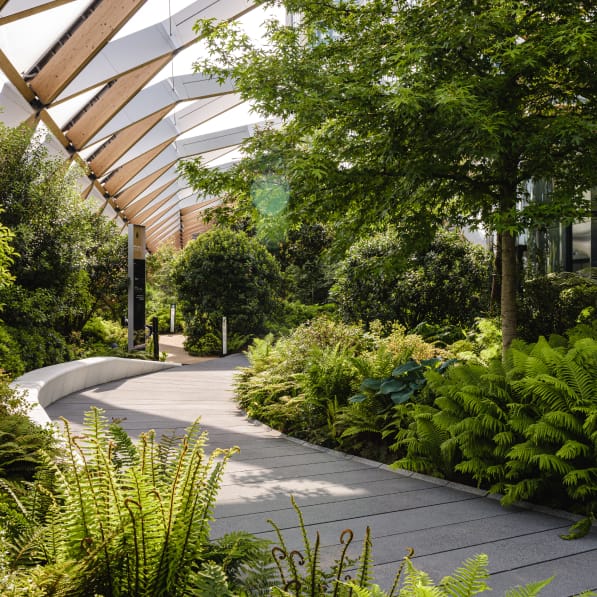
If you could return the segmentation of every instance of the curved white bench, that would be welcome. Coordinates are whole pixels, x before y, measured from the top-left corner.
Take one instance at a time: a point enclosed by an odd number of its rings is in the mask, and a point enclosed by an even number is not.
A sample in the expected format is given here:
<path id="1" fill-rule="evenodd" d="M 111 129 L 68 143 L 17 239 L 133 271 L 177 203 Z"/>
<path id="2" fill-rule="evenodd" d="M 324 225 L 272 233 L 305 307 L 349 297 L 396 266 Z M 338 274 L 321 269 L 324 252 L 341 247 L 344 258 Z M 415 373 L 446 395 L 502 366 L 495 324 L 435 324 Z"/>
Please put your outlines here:
<path id="1" fill-rule="evenodd" d="M 32 420 L 42 425 L 52 422 L 44 409 L 60 398 L 83 389 L 116 380 L 145 374 L 181 365 L 180 364 L 113 357 L 92 357 L 84 359 L 45 367 L 28 372 L 11 382 L 11 387 L 23 392 L 26 400 L 31 404 L 32 408 L 29 414 Z"/>

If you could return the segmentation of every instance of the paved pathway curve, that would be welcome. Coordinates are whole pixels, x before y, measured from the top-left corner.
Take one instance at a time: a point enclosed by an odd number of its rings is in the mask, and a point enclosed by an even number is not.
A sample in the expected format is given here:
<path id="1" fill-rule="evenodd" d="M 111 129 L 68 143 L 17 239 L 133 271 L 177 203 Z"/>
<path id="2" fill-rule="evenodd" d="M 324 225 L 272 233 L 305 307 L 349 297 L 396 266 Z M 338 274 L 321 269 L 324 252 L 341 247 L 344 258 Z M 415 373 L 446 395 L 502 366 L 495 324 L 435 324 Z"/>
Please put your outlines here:
<path id="1" fill-rule="evenodd" d="M 339 553 L 339 535 L 344 528 L 351 528 L 359 540 L 369 524 L 373 539 L 376 581 L 386 588 L 391 584 L 397 563 L 409 545 L 415 549 L 415 564 L 429 572 L 436 581 L 453 570 L 462 560 L 480 552 L 489 554 L 493 595 L 502 595 L 507 587 L 555 576 L 553 583 L 541 593 L 542 597 L 568 597 L 588 589 L 597 590 L 597 530 L 580 540 L 566 542 L 558 537 L 572 524 L 564 517 L 552 513 L 502 508 L 496 500 L 421 476 L 397 474 L 378 464 L 295 441 L 246 419 L 232 400 L 231 383 L 235 367 L 245 364 L 244 356 L 234 355 L 133 378 L 112 382 L 65 397 L 47 409 L 51 418 L 67 417 L 77 428 L 85 411 L 92 405 L 104 408 L 108 417 L 124 418 L 123 426 L 134 436 L 150 428 L 160 432 L 184 428 L 198 416 L 209 433 L 211 447 L 240 446 L 241 451 L 228 466 L 218 501 L 212 535 L 218 536 L 235 528 L 274 538 L 267 518 L 275 520 L 285 533 L 290 546 L 300 548 L 300 537 L 289 497 L 292 493 L 302 509 L 311 538 L 319 530 L 324 557 L 331 562 Z M 355 556 L 361 545 L 355 540 Z"/>

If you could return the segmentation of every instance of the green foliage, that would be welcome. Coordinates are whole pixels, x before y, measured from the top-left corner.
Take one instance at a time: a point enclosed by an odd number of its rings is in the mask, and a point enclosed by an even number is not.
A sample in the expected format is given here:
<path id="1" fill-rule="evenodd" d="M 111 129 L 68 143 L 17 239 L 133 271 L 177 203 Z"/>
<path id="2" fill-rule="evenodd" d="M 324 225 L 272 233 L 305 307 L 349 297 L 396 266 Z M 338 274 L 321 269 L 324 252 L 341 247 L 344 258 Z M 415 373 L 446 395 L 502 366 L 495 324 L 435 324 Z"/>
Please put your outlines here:
<path id="1" fill-rule="evenodd" d="M 273 335 L 254 342 L 247 352 L 251 366 L 243 369 L 237 379 L 236 391 L 239 404 L 249 415 L 287 433 L 329 446 L 337 446 L 349 452 L 384 458 L 386 447 L 380 435 L 390 416 L 386 402 L 378 399 L 369 399 L 357 404 L 350 401 L 364 378 L 388 376 L 394 368 L 412 358 L 426 360 L 442 353 L 437 348 L 424 342 L 419 336 L 406 334 L 401 326 L 395 326 L 389 335 L 385 335 L 379 322 L 372 324 L 367 333 L 357 326 L 340 323 L 326 317 L 320 317 L 300 326 L 289 335 L 274 341 Z"/>
<path id="2" fill-rule="evenodd" d="M 474 326 L 466 332 L 465 339 L 455 341 L 449 345 L 449 352 L 461 361 L 472 362 L 487 364 L 492 360 L 501 356 L 502 340 L 501 332 L 498 320 L 487 318 L 480 318 L 475 321 Z"/>
<path id="3" fill-rule="evenodd" d="M 25 365 L 20 355 L 21 350 L 19 345 L 6 326 L 0 320 L 0 370 L 10 377 L 15 378 L 21 375 L 25 370 Z"/>
<path id="4" fill-rule="evenodd" d="M 370 392 L 377 396 L 387 396 L 394 405 L 401 404 L 409 400 L 426 386 L 425 373 L 430 370 L 434 370 L 442 374 L 455 360 L 443 361 L 437 357 L 418 362 L 412 359 L 394 369 L 389 377 L 383 378 L 366 378 L 359 387 L 362 392 Z M 354 403 L 362 402 L 366 399 L 368 394 L 357 394 L 349 400 Z"/>
<path id="5" fill-rule="evenodd" d="M 21 394 L 10 386 L 5 376 L 0 376 L 0 477 L 13 481 L 31 480 L 43 460 L 39 453 L 40 449 L 51 453 L 54 448 L 54 439 L 51 429 L 46 429 L 32 421 L 28 415 L 30 408 L 28 404 Z"/>
<path id="6" fill-rule="evenodd" d="M 565 331 L 582 321 L 589 321 L 597 319 L 597 281 L 567 272 L 560 272 L 524 281 L 523 292 L 520 302 L 520 336 L 527 341 L 534 342 L 540 336 L 547 337 L 552 334 L 558 334 L 563 335 Z"/>
<path id="7" fill-rule="evenodd" d="M 7 330 L 17 345 L 19 358 L 23 362 L 26 371 L 72 360 L 73 356 L 72 349 L 63 335 L 50 326 L 37 325 L 39 326 L 7 327 Z"/>
<path id="8" fill-rule="evenodd" d="M 340 314 L 349 321 L 370 321 L 377 319 L 386 322 L 395 320 L 411 328 L 426 321 L 441 325 L 469 325 L 488 308 L 489 254 L 478 246 L 474 246 L 456 233 L 440 233 L 424 248 L 417 250 L 405 246 L 398 232 L 391 228 L 383 233 L 358 241 L 350 250 L 345 260 L 340 264 L 332 295 L 338 303 Z"/>
<path id="9" fill-rule="evenodd" d="M 14 249 L 11 243 L 13 239 L 14 235 L 9 228 L 5 226 L 0 221 L 0 288 L 10 285 L 14 281 L 14 277 L 9 270 L 14 261 Z"/>
<path id="10" fill-rule="evenodd" d="M 223 315 L 227 317 L 230 338 L 256 335 L 264 332 L 266 318 L 274 309 L 281 282 L 279 269 L 274 259 L 259 242 L 243 233 L 225 229 L 215 229 L 201 235 L 184 249 L 176 263 L 173 275 L 185 321 L 186 349 L 203 354 L 219 351 L 217 339 Z"/>
<path id="11" fill-rule="evenodd" d="M 161 245 L 156 251 L 147 257 L 146 262 L 147 287 L 146 306 L 147 320 L 152 321 L 153 317 L 158 317 L 159 333 L 170 333 L 171 305 L 177 302 L 176 290 L 173 278 L 173 270 L 178 252 L 171 244 Z M 181 311 L 176 308 L 175 323 L 175 333 L 183 330 L 183 319 Z"/>
<path id="12" fill-rule="evenodd" d="M 393 292 L 397 279 L 406 268 L 406 250 L 401 243 L 398 234 L 391 228 L 383 232 L 361 239 L 350 248 L 346 257 L 338 266 L 335 283 L 331 291 L 332 298 L 337 302 L 340 314 L 345 320 L 353 322 L 361 320 L 367 322 L 375 320 L 386 322 L 395 320 L 399 310 Z"/>
<path id="13" fill-rule="evenodd" d="M 13 129 L 0 124 L 0 220 L 11 232 L 11 244 L 14 249 L 10 269 L 15 281 L 12 285 L 0 284 L 0 304 L 4 305 L 2 316 L 10 327 L 9 333 L 22 349 L 19 355 L 27 370 L 68 360 L 72 355 L 67 346 L 71 333 L 80 331 L 87 320 L 94 312 L 105 311 L 112 317 L 119 317 L 126 294 L 127 282 L 126 239 L 119 232 L 115 224 L 99 214 L 93 204 L 81 198 L 77 182 L 80 172 L 77 167 L 59 157 L 51 157 L 43 141 L 24 125 Z M 5 366 L 0 361 L 0 367 L 14 370 L 14 365 Z"/>
<path id="14" fill-rule="evenodd" d="M 327 314 L 332 317 L 335 313 L 335 307 L 333 304 L 319 305 L 310 305 L 299 302 L 282 299 L 278 304 L 273 313 L 267 318 L 266 325 L 267 330 L 275 336 L 288 335 L 297 327 L 321 315 Z"/>
<path id="15" fill-rule="evenodd" d="M 329 272 L 330 266 L 326 257 L 326 250 L 332 245 L 332 236 L 326 227 L 318 223 L 313 224 L 303 223 L 299 226 L 288 230 L 286 237 L 279 250 L 279 259 L 283 269 L 286 283 L 291 296 L 308 305 L 321 304 L 327 301 L 329 288 L 331 284 Z"/>
<path id="16" fill-rule="evenodd" d="M 324 569 L 320 562 L 320 540 L 317 532 L 314 543 L 309 539 L 302 513 L 292 496 L 292 504 L 297 514 L 303 543 L 303 551 L 290 550 L 279 527 L 270 519 L 280 544 L 272 549 L 279 573 L 281 586 L 273 586 L 271 595 L 279 597 L 469 597 L 493 590 L 485 581 L 489 578 L 487 554 L 479 554 L 467 559 L 450 575 L 443 577 L 437 585 L 427 573 L 415 567 L 411 559 L 415 552 L 410 547 L 398 568 L 392 587 L 386 592 L 373 582 L 372 567 L 372 544 L 369 527 L 367 527 L 360 556 L 356 560 L 348 557 L 348 550 L 354 538 L 353 530 L 345 529 L 339 538 L 342 548 L 340 556 L 329 569 Z M 534 582 L 507 590 L 504 597 L 535 597 L 552 581 L 553 577 L 542 581 Z"/>
<path id="17" fill-rule="evenodd" d="M 60 467 L 53 465 L 54 481 L 52 494 L 37 483 L 24 501 L 19 503 L 28 525 L 17 548 L 9 552 L 11 565 L 18 575 L 27 574 L 35 587 L 47 594 L 130 596 L 190 594 L 221 596 L 229 594 L 224 568 L 205 558 L 215 498 L 225 464 L 236 449 L 216 450 L 207 458 L 203 450 L 208 437 L 194 424 L 177 447 L 171 442 L 157 443 L 154 432 L 143 434 L 138 444 L 134 445 L 120 434 L 113 441 L 106 420 L 97 408 L 86 415 L 84 436 L 76 436 L 70 432 L 67 423 L 64 438 L 66 454 Z M 41 513 L 37 506 L 40 496 L 50 497 L 48 508 Z"/>
<path id="18" fill-rule="evenodd" d="M 291 334 L 276 341 L 271 335 L 262 340 L 255 340 L 248 350 L 248 355 L 251 366 L 242 370 L 237 379 L 236 391 L 239 404 L 248 414 L 286 432 L 318 442 L 325 441 L 329 408 L 336 403 L 344 405 L 359 385 L 359 374 L 352 362 L 352 357 L 373 346 L 374 338 L 370 335 L 364 335 L 360 327 L 339 323 L 323 315 L 296 328 Z"/>
<path id="19" fill-rule="evenodd" d="M 154 316 L 158 318 L 158 329 L 160 334 L 171 333 L 171 304 L 159 304 L 153 297 L 146 306 L 146 321 L 153 321 Z M 174 333 L 181 333 L 183 330 L 183 318 L 179 309 L 176 309 L 174 327 Z"/>
<path id="20" fill-rule="evenodd" d="M 88 320 L 82 330 L 82 335 L 85 340 L 92 342 L 100 342 L 104 344 L 109 345 L 114 343 L 119 344 L 126 343 L 126 330 L 118 323 L 95 316 Z"/>
<path id="21" fill-rule="evenodd" d="M 397 466 L 454 478 L 459 474 L 503 495 L 503 504 L 510 504 L 523 500 L 569 509 L 592 518 L 597 508 L 597 480 L 595 435 L 597 430 L 597 341 L 590 338 L 579 339 L 568 346 L 557 336 L 551 346 L 544 338 L 529 346 L 519 341 L 507 352 L 505 362 L 495 359 L 486 365 L 472 363 L 450 368 L 444 377 L 433 371 L 427 373 L 428 384 L 437 397 L 434 406 L 414 404 L 411 425 L 396 429 L 394 449 L 406 451 Z"/>
<path id="22" fill-rule="evenodd" d="M 345 582 L 350 579 L 353 585 L 359 587 L 368 587 L 372 585 L 371 579 L 373 562 L 370 529 L 367 527 L 360 556 L 356 559 L 348 557 L 348 551 L 355 534 L 349 529 L 343 530 L 339 541 L 343 545 L 340 556 L 328 571 L 321 566 L 321 546 L 318 532 L 314 542 L 309 539 L 302 512 L 291 495 L 292 506 L 297 514 L 303 545 L 303 551 L 291 550 L 287 545 L 280 529 L 271 519 L 267 521 L 273 526 L 280 544 L 271 550 L 279 572 L 281 587 L 274 587 L 271 595 L 301 597 L 322 597 L 332 594 L 336 597 L 350 597 L 352 590 Z M 300 570 L 304 565 L 305 571 Z"/>
<path id="23" fill-rule="evenodd" d="M 215 194 L 224 187 L 242 191 L 229 194 L 232 202 L 244 197 L 254 175 L 267 167 L 272 176 L 284 176 L 291 190 L 290 209 L 298 218 L 331 223 L 347 237 L 387 222 L 403 222 L 422 235 L 435 225 L 477 223 L 502 234 L 501 274 L 503 342 L 508 347 L 516 330 L 516 255 L 513 236 L 523 228 L 548 226 L 553 222 L 569 222 L 588 215 L 589 205 L 583 193 L 597 184 L 594 97 L 596 92 L 593 62 L 585 57 L 595 56 L 594 7 L 583 2 L 547 3 L 538 1 L 480 0 L 473 6 L 448 0 L 434 1 L 319 2 L 295 0 L 282 3 L 301 18 L 290 24 L 269 22 L 264 41 L 254 42 L 234 23 L 199 22 L 196 30 L 208 44 L 207 58 L 196 63 L 197 70 L 225 80 L 231 77 L 243 97 L 264 115 L 279 117 L 285 126 L 267 129 L 245 143 L 246 158 L 226 173 L 201 171 L 191 162 L 183 168 L 192 184 Z M 544 203 L 520 202 L 528 180 L 557 180 L 557 186 Z M 266 0 L 266 7 L 278 4 L 277 0 Z"/>

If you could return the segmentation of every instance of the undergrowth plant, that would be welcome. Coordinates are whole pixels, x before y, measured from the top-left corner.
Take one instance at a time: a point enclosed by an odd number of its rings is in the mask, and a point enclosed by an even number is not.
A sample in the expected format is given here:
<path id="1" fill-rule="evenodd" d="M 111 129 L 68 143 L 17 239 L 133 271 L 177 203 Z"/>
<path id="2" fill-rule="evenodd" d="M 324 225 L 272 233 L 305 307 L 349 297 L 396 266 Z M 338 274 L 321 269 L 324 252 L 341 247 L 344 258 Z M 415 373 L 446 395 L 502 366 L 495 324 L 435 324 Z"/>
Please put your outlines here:
<path id="1" fill-rule="evenodd" d="M 29 416 L 31 406 L 25 399 L 23 394 L 9 385 L 8 379 L 0 372 L 0 478 L 15 480 L 31 480 L 42 461 L 39 455 L 39 450 L 54 451 L 55 442 L 51 430 L 33 422 Z"/>
<path id="2" fill-rule="evenodd" d="M 272 588 L 272 597 L 470 597 L 492 590 L 486 582 L 489 577 L 487 555 L 479 554 L 467 559 L 450 575 L 443 577 L 437 585 L 427 573 L 417 568 L 413 563 L 414 550 L 407 548 L 407 554 L 398 566 L 392 586 L 387 592 L 374 582 L 371 531 L 367 526 L 359 556 L 355 560 L 347 555 L 354 538 L 353 530 L 345 529 L 340 536 L 340 555 L 329 568 L 322 564 L 321 542 L 318 531 L 313 541 L 309 538 L 302 512 L 292 496 L 291 501 L 298 518 L 303 547 L 302 551 L 289 548 L 278 525 L 270 520 L 280 543 L 271 549 L 279 572 L 279 583 Z M 507 590 L 503 597 L 535 597 L 551 582 L 551 578 Z M 587 591 L 583 596 L 588 597 L 595 594 Z"/>
<path id="3" fill-rule="evenodd" d="M 371 450 L 381 455 L 377 448 L 380 439 L 379 432 L 372 438 L 368 432 L 372 426 L 378 431 L 384 426 L 369 421 L 378 415 L 363 408 L 356 409 L 349 399 L 354 395 L 365 378 L 382 378 L 390 375 L 392 370 L 412 359 L 421 360 L 445 355 L 444 351 L 426 342 L 417 334 L 407 334 L 403 326 L 393 325 L 387 330 L 378 322 L 371 322 L 368 332 L 358 326 L 345 324 L 326 317 L 321 317 L 300 326 L 289 335 L 276 340 L 271 336 L 254 342 L 248 351 L 250 367 L 243 369 L 238 376 L 236 388 L 238 402 L 248 415 L 289 434 L 332 447 L 340 447 L 350 452 Z M 343 434 L 347 428 L 353 429 L 360 426 L 358 439 L 345 441 Z"/>
<path id="4" fill-rule="evenodd" d="M 394 431 L 394 448 L 403 454 L 396 464 L 404 468 L 454 478 L 460 475 L 494 492 L 503 494 L 502 503 L 509 504 L 524 500 L 567 509 L 585 516 L 569 537 L 574 537 L 587 531 L 597 509 L 597 340 L 585 338 L 567 344 L 563 337 L 553 337 L 551 343 L 542 338 L 536 344 L 514 343 L 503 362 L 495 360 L 486 365 L 472 363 L 452 367 L 444 377 L 433 371 L 427 373 L 428 384 L 437 396 L 434 405 L 412 405 L 412 422 L 406 427 L 398 425 Z"/>
<path id="5" fill-rule="evenodd" d="M 12 570 L 11 577 L 14 584 L 28 582 L 39 595 L 57 595 L 118 597 L 195 595 L 221 597 L 232 595 L 225 568 L 240 567 L 239 556 L 217 558 L 218 548 L 210 543 L 209 534 L 215 500 L 225 464 L 238 449 L 216 450 L 208 456 L 203 452 L 207 437 L 195 422 L 179 443 L 169 439 L 158 442 L 153 431 L 143 434 L 137 444 L 133 444 L 122 429 L 108 423 L 100 410 L 94 409 L 86 414 L 84 434 L 73 434 L 65 420 L 64 457 L 61 463 L 47 462 L 48 469 L 52 474 L 52 484 L 40 482 L 33 483 L 21 498 L 5 484 L 4 492 L 13 496 L 16 509 L 22 513 L 20 534 L 11 541 L 8 557 Z M 263 548 L 244 537 L 234 537 L 229 544 L 249 557 L 250 552 Z"/>

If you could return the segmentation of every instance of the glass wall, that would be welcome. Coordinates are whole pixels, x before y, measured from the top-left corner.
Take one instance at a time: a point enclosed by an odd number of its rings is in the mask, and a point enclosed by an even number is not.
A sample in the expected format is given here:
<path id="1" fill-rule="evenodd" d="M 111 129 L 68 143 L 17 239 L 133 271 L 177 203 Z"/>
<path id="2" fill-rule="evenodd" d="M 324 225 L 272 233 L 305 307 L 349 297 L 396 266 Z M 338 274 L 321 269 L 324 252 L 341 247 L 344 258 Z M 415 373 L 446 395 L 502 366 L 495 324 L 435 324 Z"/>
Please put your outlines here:
<path id="1" fill-rule="evenodd" d="M 525 258 L 527 278 L 545 274 L 550 272 L 569 271 L 577 272 L 586 275 L 591 275 L 590 268 L 597 268 L 597 189 L 587 192 L 586 197 L 591 199 L 592 207 L 592 218 L 569 226 L 557 225 L 549 228 L 531 231 L 526 236 L 526 253 Z M 528 200 L 541 203 L 548 201 L 552 187 L 550 183 L 543 181 L 533 181 L 527 186 Z"/>

